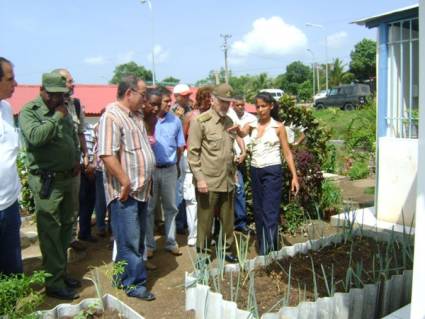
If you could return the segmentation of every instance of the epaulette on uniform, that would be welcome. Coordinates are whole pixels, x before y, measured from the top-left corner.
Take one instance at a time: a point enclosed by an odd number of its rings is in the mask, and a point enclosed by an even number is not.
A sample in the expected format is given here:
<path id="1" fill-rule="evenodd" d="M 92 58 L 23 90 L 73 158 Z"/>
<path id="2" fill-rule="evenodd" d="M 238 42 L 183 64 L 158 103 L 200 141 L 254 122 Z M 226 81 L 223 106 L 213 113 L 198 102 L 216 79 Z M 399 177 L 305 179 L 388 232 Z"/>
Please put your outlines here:
<path id="1" fill-rule="evenodd" d="M 205 122 L 211 119 L 212 116 L 211 115 L 209 112 L 205 112 L 203 113 L 197 117 L 197 120 L 202 123 L 203 122 Z"/>

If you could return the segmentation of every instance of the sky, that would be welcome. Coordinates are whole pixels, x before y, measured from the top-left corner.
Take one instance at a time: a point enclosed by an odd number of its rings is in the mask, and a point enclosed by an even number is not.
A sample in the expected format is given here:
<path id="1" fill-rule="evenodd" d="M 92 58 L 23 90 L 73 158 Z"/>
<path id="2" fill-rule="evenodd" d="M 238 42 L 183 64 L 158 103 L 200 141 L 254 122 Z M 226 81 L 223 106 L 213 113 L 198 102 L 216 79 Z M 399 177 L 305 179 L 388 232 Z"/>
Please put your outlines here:
<path id="1" fill-rule="evenodd" d="M 354 45 L 364 38 L 376 39 L 376 29 L 368 29 L 349 22 L 418 3 L 417 0 L 227 0 L 151 0 L 151 7 L 148 0 L 82 0 L 65 1 L 61 0 L 0 0 L 0 55 L 12 61 L 15 67 L 15 76 L 19 84 L 38 84 L 41 80 L 41 74 L 63 66 L 70 70 L 76 82 L 82 84 L 105 84 L 111 79 L 116 65 L 132 61 L 152 70 L 152 50 L 154 51 L 156 77 L 159 81 L 171 75 L 184 83 L 192 84 L 208 76 L 209 72 L 224 67 L 223 38 L 219 35 L 230 34 L 228 45 L 229 66 L 234 76 L 267 72 L 271 77 L 285 72 L 286 65 L 297 60 L 307 64 L 314 62 L 323 63 L 329 61 L 339 58 L 348 64 Z"/>

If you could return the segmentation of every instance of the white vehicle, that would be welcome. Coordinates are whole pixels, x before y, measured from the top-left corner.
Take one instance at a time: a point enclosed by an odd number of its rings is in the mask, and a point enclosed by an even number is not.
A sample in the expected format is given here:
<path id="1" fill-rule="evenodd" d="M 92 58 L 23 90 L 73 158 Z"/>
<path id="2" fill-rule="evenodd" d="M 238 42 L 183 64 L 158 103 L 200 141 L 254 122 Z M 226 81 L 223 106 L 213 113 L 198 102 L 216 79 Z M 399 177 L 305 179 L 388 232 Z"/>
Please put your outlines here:
<path id="1" fill-rule="evenodd" d="M 259 91 L 262 92 L 267 92 L 271 94 L 276 101 L 279 101 L 282 96 L 284 95 L 284 91 L 280 89 L 263 89 Z"/>
<path id="2" fill-rule="evenodd" d="M 315 94 L 313 98 L 314 102 L 315 103 L 317 99 L 321 98 L 326 97 L 327 93 L 327 91 L 325 90 L 323 90 L 321 91 L 316 94 Z"/>

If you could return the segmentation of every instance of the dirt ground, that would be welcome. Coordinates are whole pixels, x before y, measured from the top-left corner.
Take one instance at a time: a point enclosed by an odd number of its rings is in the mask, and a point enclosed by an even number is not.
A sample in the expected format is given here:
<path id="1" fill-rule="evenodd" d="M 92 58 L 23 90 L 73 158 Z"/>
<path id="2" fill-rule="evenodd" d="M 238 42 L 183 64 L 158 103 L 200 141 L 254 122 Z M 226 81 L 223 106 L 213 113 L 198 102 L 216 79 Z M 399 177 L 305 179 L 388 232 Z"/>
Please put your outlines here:
<path id="1" fill-rule="evenodd" d="M 164 243 L 162 237 L 157 237 L 158 249 L 151 261 L 158 266 L 157 270 L 148 272 L 148 287 L 156 296 L 156 301 L 148 302 L 128 297 L 121 291 L 111 287 L 112 252 L 108 238 L 99 238 L 98 243 L 87 243 L 88 248 L 86 252 L 71 256 L 71 261 L 68 272 L 73 276 L 83 280 L 83 286 L 79 290 L 80 298 L 72 303 L 79 303 L 83 298 L 96 297 L 96 291 L 92 282 L 85 278 L 92 275 L 90 271 L 95 267 L 99 268 L 101 293 L 110 293 L 117 296 L 147 319 L 165 319 L 169 318 L 178 319 L 189 319 L 194 318 L 193 314 L 184 310 L 185 301 L 184 284 L 185 272 L 193 271 L 194 250 L 186 245 L 186 236 L 177 234 L 177 239 L 184 255 L 176 257 L 167 252 L 162 248 Z M 23 250 L 25 272 L 28 273 L 41 268 L 41 259 L 37 243 Z M 318 221 L 313 225 L 307 225 L 306 230 L 317 237 L 338 232 L 336 228 L 324 222 Z M 352 196 L 347 198 L 346 194 L 363 194 L 363 189 L 370 186 L 371 180 L 359 186 L 350 182 L 343 184 L 344 198 L 352 200 Z M 286 236 L 282 239 L 285 245 L 289 245 L 307 240 L 307 233 L 291 236 Z M 40 309 L 50 309 L 61 303 L 67 303 L 47 296 Z M 255 247 L 251 244 L 250 257 L 256 256 Z M 23 231 L 34 229 L 33 225 L 23 225 Z M 362 201 L 369 201 L 374 196 L 368 195 Z"/>

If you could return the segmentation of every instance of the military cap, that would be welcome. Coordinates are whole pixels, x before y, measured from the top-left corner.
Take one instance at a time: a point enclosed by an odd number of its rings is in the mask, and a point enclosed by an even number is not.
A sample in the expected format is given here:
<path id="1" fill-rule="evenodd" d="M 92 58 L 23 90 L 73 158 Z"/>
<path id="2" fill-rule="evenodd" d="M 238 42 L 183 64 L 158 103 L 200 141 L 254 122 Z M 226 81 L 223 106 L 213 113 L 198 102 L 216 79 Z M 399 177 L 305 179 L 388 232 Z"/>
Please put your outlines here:
<path id="1" fill-rule="evenodd" d="M 220 84 L 215 87 L 212 93 L 217 98 L 224 101 L 230 102 L 234 101 L 233 94 L 233 88 L 228 84 Z"/>
<path id="2" fill-rule="evenodd" d="M 46 91 L 50 93 L 66 93 L 70 92 L 66 85 L 66 78 L 58 73 L 51 72 L 49 73 L 44 73 L 42 76 L 42 85 L 45 90 Z"/>

